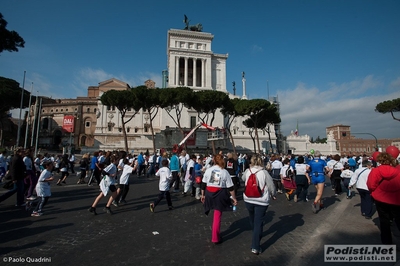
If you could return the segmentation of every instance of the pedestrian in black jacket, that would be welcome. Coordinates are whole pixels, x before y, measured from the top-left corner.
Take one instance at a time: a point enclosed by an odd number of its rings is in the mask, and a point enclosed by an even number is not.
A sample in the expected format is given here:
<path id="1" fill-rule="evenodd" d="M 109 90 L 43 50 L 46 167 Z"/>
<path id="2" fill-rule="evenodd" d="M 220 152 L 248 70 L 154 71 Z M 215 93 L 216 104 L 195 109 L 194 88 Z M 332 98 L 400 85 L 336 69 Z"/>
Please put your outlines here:
<path id="1" fill-rule="evenodd" d="M 14 194 L 17 193 L 17 199 L 16 206 L 25 206 L 24 199 L 24 179 L 26 175 L 26 169 L 25 165 L 23 161 L 23 155 L 24 151 L 22 148 L 18 148 L 15 152 L 14 156 L 13 157 L 9 168 L 11 177 L 14 184 L 13 188 L 9 191 L 1 196 L 0 197 L 0 202 L 4 201 L 5 200 Z"/>

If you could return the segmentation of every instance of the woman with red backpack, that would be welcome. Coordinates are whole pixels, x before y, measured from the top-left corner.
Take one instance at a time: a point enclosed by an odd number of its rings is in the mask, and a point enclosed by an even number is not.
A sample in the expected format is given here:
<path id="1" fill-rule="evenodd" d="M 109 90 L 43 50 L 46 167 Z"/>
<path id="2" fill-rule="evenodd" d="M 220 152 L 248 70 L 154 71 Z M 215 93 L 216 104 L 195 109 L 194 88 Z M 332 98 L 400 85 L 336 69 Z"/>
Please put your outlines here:
<path id="1" fill-rule="evenodd" d="M 265 215 L 269 205 L 269 201 L 271 197 L 275 200 L 276 190 L 273 180 L 270 175 L 263 167 L 263 161 L 261 155 L 253 155 L 250 160 L 250 168 L 243 173 L 242 178 L 245 183 L 245 190 L 243 196 L 246 207 L 249 213 L 250 222 L 252 229 L 252 239 L 251 252 L 256 255 L 260 254 L 262 252 L 260 244 L 263 231 L 263 223 Z"/>

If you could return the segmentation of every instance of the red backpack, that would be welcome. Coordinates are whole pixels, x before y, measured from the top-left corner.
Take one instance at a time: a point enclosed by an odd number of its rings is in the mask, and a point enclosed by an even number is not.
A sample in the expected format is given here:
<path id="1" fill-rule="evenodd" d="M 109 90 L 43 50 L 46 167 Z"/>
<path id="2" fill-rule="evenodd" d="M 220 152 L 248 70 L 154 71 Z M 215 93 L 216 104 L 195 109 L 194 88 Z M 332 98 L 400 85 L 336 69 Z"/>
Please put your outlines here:
<path id="1" fill-rule="evenodd" d="M 254 173 L 252 173 L 249 167 L 250 174 L 249 178 L 248 178 L 244 193 L 248 198 L 257 198 L 262 196 L 263 194 L 263 190 L 261 190 L 257 183 L 256 173 L 259 171 L 257 171 Z"/>

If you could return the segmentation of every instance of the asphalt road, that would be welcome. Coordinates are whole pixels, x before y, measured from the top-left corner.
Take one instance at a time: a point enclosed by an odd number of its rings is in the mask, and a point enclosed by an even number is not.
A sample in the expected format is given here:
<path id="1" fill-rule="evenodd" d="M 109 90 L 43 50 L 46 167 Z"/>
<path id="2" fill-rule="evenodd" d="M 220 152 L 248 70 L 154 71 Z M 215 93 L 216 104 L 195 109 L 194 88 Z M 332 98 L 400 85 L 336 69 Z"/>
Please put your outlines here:
<path id="1" fill-rule="evenodd" d="M 41 264 L 68 265 L 263 265 L 320 265 L 324 264 L 324 244 L 380 244 L 377 213 L 369 221 L 360 216 L 359 195 L 347 201 L 344 194 L 336 198 L 328 185 L 324 193 L 326 209 L 314 215 L 311 210 L 311 202 L 299 202 L 287 201 L 283 195 L 279 195 L 277 200 L 273 201 L 267 211 L 262 242 L 262 253 L 258 256 L 250 253 L 251 235 L 247 211 L 240 195 L 237 212 L 223 212 L 221 230 L 224 242 L 218 246 L 211 243 L 211 234 L 212 214 L 206 217 L 201 203 L 190 196 L 184 197 L 179 193 L 171 194 L 175 210 L 169 211 L 165 200 L 158 205 L 154 214 L 149 211 L 149 203 L 156 199 L 158 192 L 158 181 L 157 177 L 143 178 L 131 177 L 130 188 L 126 204 L 117 208 L 112 206 L 113 215 L 109 215 L 102 210 L 106 202 L 103 198 L 97 209 L 98 215 L 94 216 L 87 211 L 100 191 L 98 186 L 77 185 L 77 176 L 73 175 L 67 179 L 67 184 L 61 187 L 52 185 L 52 195 L 42 217 L 30 217 L 31 212 L 19 207 L 15 207 L 15 195 L 0 204 L 0 255 L 1 265 L 27 264 L 33 260 L 41 260 Z M 310 199 L 314 198 L 315 189 L 310 187 Z M 393 265 L 394 263 L 372 263 L 371 265 Z M 343 263 L 325 263 L 329 265 L 343 265 Z M 351 263 L 351 265 L 361 265 L 361 263 Z M 4 193 L 5 189 L 0 189 L 0 193 Z M 397 260 L 400 256 L 397 251 Z"/>

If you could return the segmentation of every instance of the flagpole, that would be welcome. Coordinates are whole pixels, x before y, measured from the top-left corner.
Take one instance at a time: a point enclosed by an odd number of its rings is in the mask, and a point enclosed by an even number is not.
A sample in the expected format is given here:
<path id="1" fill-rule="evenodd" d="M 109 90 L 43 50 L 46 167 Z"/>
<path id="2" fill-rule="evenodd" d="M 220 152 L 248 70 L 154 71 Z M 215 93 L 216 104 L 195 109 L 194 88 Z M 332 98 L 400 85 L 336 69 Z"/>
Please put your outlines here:
<path id="1" fill-rule="evenodd" d="M 33 81 L 31 85 L 31 90 L 29 99 L 28 110 L 28 114 L 26 124 L 25 137 L 24 144 L 24 148 L 25 150 L 27 146 L 28 136 L 29 125 L 28 123 L 30 116 L 30 112 L 31 102 L 33 87 Z"/>
<path id="2" fill-rule="evenodd" d="M 20 109 L 18 124 L 17 138 L 16 143 L 16 147 L 20 146 L 19 145 L 20 136 L 21 126 L 21 119 L 23 104 L 23 99 L 24 91 L 25 81 L 26 71 L 24 71 L 23 86 L 21 90 L 21 94 Z"/>
<path id="3" fill-rule="evenodd" d="M 31 145 L 29 146 L 33 147 L 35 131 L 36 119 L 38 106 L 39 102 L 38 101 L 38 97 L 39 91 L 37 91 L 36 99 L 35 104 L 34 117 L 32 129 L 31 140 Z"/>
<path id="4" fill-rule="evenodd" d="M 38 116 L 36 136 L 35 153 L 35 157 L 37 156 L 38 152 L 37 153 L 38 149 L 39 134 L 40 124 L 41 111 L 42 103 L 42 99 L 40 96 L 40 100 L 38 112 Z"/>

